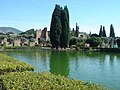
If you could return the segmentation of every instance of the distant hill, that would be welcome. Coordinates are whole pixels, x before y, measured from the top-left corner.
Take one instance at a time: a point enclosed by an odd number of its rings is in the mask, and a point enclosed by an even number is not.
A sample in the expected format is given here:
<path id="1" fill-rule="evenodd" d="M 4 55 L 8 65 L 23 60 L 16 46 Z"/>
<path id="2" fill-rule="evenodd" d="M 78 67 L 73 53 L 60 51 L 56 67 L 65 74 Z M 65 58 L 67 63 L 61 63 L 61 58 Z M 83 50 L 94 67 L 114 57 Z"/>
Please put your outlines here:
<path id="1" fill-rule="evenodd" d="M 0 27 L 0 32 L 5 33 L 9 32 L 13 32 L 14 34 L 18 34 L 22 32 L 22 31 L 19 30 L 12 27 Z"/>

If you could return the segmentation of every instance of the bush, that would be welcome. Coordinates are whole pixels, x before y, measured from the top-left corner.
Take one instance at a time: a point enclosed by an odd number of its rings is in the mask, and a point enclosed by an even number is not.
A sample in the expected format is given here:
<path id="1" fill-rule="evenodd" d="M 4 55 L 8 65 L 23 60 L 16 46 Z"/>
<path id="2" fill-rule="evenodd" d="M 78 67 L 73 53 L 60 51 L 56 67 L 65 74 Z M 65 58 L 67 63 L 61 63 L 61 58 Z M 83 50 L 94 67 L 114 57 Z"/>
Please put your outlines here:
<path id="1" fill-rule="evenodd" d="M 4 55 L 0 53 L 0 74 L 4 74 L 9 72 L 13 72 L 24 71 L 33 71 L 34 69 L 34 67 L 28 64 L 18 61 L 11 57 Z"/>
<path id="2" fill-rule="evenodd" d="M 76 45 L 79 40 L 80 39 L 76 37 L 72 37 L 69 42 L 69 46 Z"/>
<path id="3" fill-rule="evenodd" d="M 118 37 L 117 42 L 118 47 L 120 47 L 120 37 L 119 39 Z"/>
<path id="4" fill-rule="evenodd" d="M 68 80 L 68 79 L 62 76 L 58 75 L 54 75 L 49 73 L 44 73 L 46 72 L 41 73 L 25 72 L 17 72 L 13 73 L 14 72 L 4 75 L 0 76 L 0 80 L 2 81 L 3 85 L 3 90 L 106 90 L 106 88 L 99 85 L 97 85 L 93 83 L 88 82 L 84 82 L 72 79 Z"/>
<path id="5" fill-rule="evenodd" d="M 88 39 L 87 38 L 86 43 L 90 44 L 90 47 L 97 47 L 102 44 L 102 42 L 101 38 L 97 37 L 92 37 Z"/>

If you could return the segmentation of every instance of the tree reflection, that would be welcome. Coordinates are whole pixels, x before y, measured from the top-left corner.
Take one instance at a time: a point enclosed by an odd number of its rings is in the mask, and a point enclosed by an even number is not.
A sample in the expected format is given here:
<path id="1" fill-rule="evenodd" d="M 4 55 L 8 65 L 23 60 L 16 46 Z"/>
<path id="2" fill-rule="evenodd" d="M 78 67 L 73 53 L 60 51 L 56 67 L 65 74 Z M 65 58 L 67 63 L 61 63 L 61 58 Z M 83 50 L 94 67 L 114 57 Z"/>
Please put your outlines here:
<path id="1" fill-rule="evenodd" d="M 63 75 L 67 77 L 69 73 L 69 57 L 66 51 L 60 51 L 62 52 L 57 51 L 53 51 L 51 52 L 50 61 L 50 71 L 51 73 Z"/>

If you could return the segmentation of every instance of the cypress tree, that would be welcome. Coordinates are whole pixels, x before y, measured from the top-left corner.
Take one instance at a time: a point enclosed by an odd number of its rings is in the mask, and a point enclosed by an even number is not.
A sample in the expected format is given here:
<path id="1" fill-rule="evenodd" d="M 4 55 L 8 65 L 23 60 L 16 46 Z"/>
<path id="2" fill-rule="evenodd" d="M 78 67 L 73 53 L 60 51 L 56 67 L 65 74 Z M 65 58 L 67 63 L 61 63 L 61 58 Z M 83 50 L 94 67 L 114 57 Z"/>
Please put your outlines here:
<path id="1" fill-rule="evenodd" d="M 110 37 L 115 38 L 115 35 L 113 25 L 111 23 L 110 28 Z"/>
<path id="2" fill-rule="evenodd" d="M 50 40 L 52 45 L 52 49 L 53 48 L 59 49 L 58 48 L 60 45 L 60 37 L 62 28 L 61 21 L 61 10 L 60 5 L 56 5 L 52 15 L 52 17 L 50 29 Z"/>
<path id="3" fill-rule="evenodd" d="M 79 31 L 79 27 L 76 22 L 76 29 L 75 36 L 78 37 Z"/>
<path id="4" fill-rule="evenodd" d="M 106 37 L 105 25 L 104 27 L 103 25 L 103 37 Z"/>
<path id="5" fill-rule="evenodd" d="M 61 20 L 62 24 L 62 28 L 61 41 L 61 48 L 66 48 L 68 46 L 70 33 L 69 20 L 69 12 L 67 6 L 65 6 L 63 11 L 62 9 Z"/>
<path id="6" fill-rule="evenodd" d="M 52 17 L 50 29 L 50 39 L 52 46 L 52 48 L 58 48 L 60 46 L 62 48 L 66 48 L 68 45 L 70 32 L 69 23 L 69 12 L 67 6 L 65 6 L 63 10 L 59 5 L 56 5 L 52 15 Z"/>
<path id="7" fill-rule="evenodd" d="M 74 36 L 75 36 L 75 29 L 73 28 L 71 32 L 71 35 Z"/>
<path id="8" fill-rule="evenodd" d="M 62 24 L 62 31 L 61 35 L 60 44 L 61 48 L 66 48 L 67 46 L 66 47 L 67 41 L 67 12 L 66 14 L 65 10 L 62 10 L 61 20 Z"/>
<path id="9" fill-rule="evenodd" d="M 102 37 L 103 35 L 102 24 L 100 27 L 99 36 Z"/>

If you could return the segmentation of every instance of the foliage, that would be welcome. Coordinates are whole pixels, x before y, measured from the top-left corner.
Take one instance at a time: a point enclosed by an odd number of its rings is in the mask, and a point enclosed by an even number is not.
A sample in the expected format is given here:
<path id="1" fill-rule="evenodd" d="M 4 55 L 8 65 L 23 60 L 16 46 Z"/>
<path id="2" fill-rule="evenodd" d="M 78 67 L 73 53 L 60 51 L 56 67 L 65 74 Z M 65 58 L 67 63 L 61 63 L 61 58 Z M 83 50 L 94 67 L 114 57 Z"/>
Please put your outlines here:
<path id="1" fill-rule="evenodd" d="M 65 48 L 68 46 L 69 38 L 70 34 L 69 19 L 69 12 L 67 6 L 63 7 L 65 8 L 63 10 L 61 6 L 60 8 L 60 5 L 56 5 L 52 15 L 52 17 L 50 29 L 50 39 L 52 47 L 53 48 L 59 49 L 58 48 L 58 47 Z"/>
<path id="2" fill-rule="evenodd" d="M 71 32 L 71 36 L 75 36 L 75 29 L 73 28 Z"/>
<path id="3" fill-rule="evenodd" d="M 102 41 L 106 44 L 109 44 L 110 40 L 110 38 L 106 37 L 101 37 Z"/>
<path id="4" fill-rule="evenodd" d="M 104 27 L 103 25 L 103 37 L 106 37 L 105 25 Z"/>
<path id="5" fill-rule="evenodd" d="M 35 39 L 34 38 L 30 38 L 29 41 L 30 42 L 35 42 Z"/>
<path id="6" fill-rule="evenodd" d="M 69 46 L 76 45 L 78 43 L 79 39 L 80 38 L 75 37 L 71 37 L 69 42 Z"/>
<path id="7" fill-rule="evenodd" d="M 97 85 L 93 83 L 89 82 L 84 82 L 72 79 L 68 80 L 68 79 L 64 77 L 59 75 L 55 75 L 48 73 L 43 72 L 41 73 L 25 72 L 14 72 L 16 73 L 11 73 L 4 75 L 0 76 L 0 80 L 2 81 L 3 85 L 3 90 L 80 90 L 78 89 L 83 90 L 106 90 L 108 89 L 102 86 L 98 85 Z"/>
<path id="8" fill-rule="evenodd" d="M 115 39 L 114 41 L 114 38 L 110 37 L 109 40 L 109 44 L 111 48 L 113 47 Z"/>
<path id="9" fill-rule="evenodd" d="M 66 48 L 68 46 L 69 38 L 70 31 L 69 30 L 69 15 L 68 10 L 66 5 L 64 8 L 65 9 L 61 11 L 61 21 L 62 27 L 62 31 L 60 39 L 60 47 L 62 48 Z"/>
<path id="10" fill-rule="evenodd" d="M 120 38 L 118 38 L 116 42 L 117 42 L 118 47 L 120 47 Z"/>
<path id="11" fill-rule="evenodd" d="M 30 35 L 35 34 L 35 33 L 34 29 L 29 29 L 31 30 L 28 30 L 25 32 L 20 33 L 20 35 L 24 35 L 25 34 Z"/>
<path id="12" fill-rule="evenodd" d="M 62 28 L 61 21 L 61 9 L 59 5 L 56 5 L 52 15 L 52 17 L 50 29 L 50 39 L 52 46 L 52 48 L 58 48 L 60 45 L 60 37 Z"/>
<path id="13" fill-rule="evenodd" d="M 91 37 L 101 37 L 95 33 L 96 34 L 91 34 Z"/>
<path id="14" fill-rule="evenodd" d="M 100 27 L 99 36 L 102 37 L 103 35 L 102 24 Z"/>
<path id="15" fill-rule="evenodd" d="M 15 34 L 12 32 L 7 32 L 6 35 Z"/>
<path id="16" fill-rule="evenodd" d="M 85 47 L 85 43 L 86 39 L 79 38 L 78 42 L 77 42 L 76 46 L 80 48 L 80 49 Z"/>
<path id="17" fill-rule="evenodd" d="M 110 37 L 115 38 L 115 34 L 114 29 L 112 23 L 110 26 Z"/>
<path id="18" fill-rule="evenodd" d="M 23 43 L 27 41 L 28 40 L 24 37 L 21 37 L 21 42 Z"/>
<path id="19" fill-rule="evenodd" d="M 0 35 L 4 35 L 4 33 L 0 32 Z"/>
<path id="20" fill-rule="evenodd" d="M 78 37 L 79 31 L 79 27 L 76 22 L 76 27 L 75 36 Z"/>
<path id="21" fill-rule="evenodd" d="M 0 53 L 0 74 L 2 74 L 10 72 L 24 71 L 30 71 L 35 69 L 30 65 L 19 61 L 18 61 L 11 57 L 4 55 Z"/>
<path id="22" fill-rule="evenodd" d="M 90 44 L 90 47 L 97 47 L 97 46 L 102 44 L 102 39 L 98 37 L 92 37 L 88 39 L 87 38 L 86 43 Z"/>

